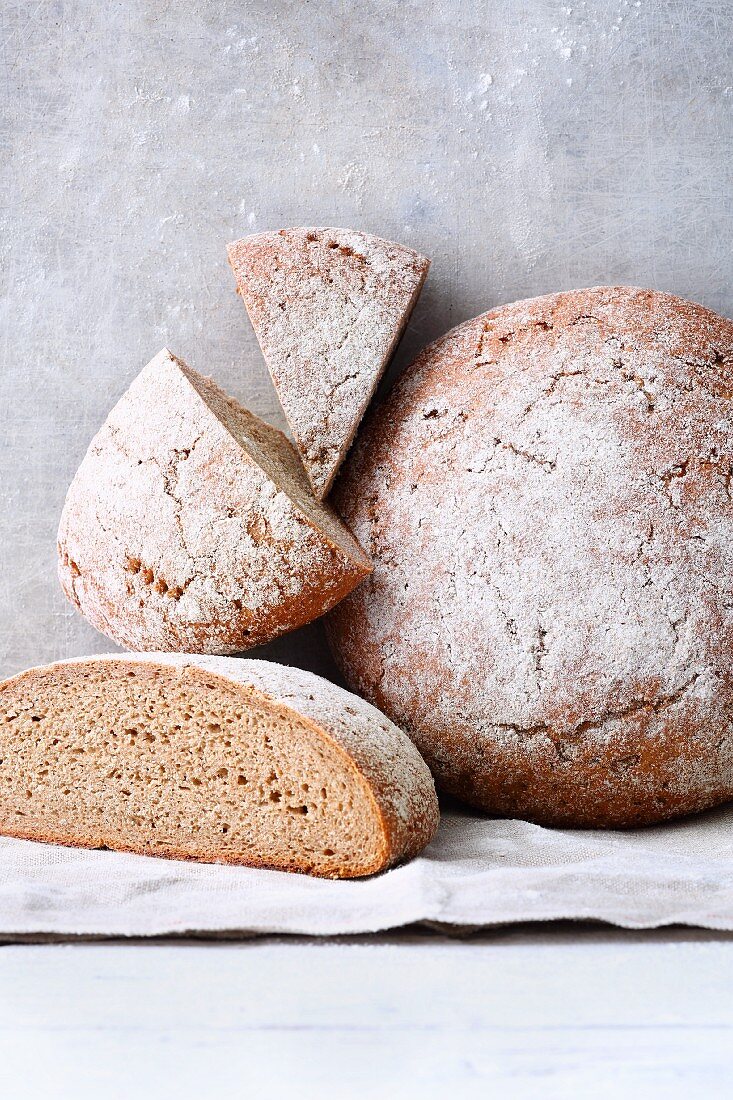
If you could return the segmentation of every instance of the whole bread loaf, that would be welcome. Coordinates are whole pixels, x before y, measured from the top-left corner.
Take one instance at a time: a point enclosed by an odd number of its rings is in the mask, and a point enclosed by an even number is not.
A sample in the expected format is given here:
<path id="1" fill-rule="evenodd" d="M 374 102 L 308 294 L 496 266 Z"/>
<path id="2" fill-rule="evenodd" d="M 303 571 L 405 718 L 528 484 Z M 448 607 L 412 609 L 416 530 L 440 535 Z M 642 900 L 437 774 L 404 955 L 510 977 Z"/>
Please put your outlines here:
<path id="1" fill-rule="evenodd" d="M 369 875 L 417 854 L 427 844 L 438 825 L 438 807 L 431 774 L 410 740 L 372 706 L 310 673 L 265 662 L 159 653 L 85 658 L 29 670 L 0 685 L 0 834 L 87 848 L 102 847 L 168 857 L 278 868 L 335 878 Z"/>
<path id="2" fill-rule="evenodd" d="M 258 645 L 316 618 L 345 596 L 372 568 L 367 558 L 338 517 L 312 495 L 296 452 L 284 435 L 257 418 L 166 349 L 148 364 L 119 401 L 92 442 L 68 492 L 58 533 L 59 575 L 65 593 L 98 630 L 131 650 L 180 650 L 190 652 L 233 653 Z"/>
<path id="3" fill-rule="evenodd" d="M 376 564 L 373 575 L 328 617 L 333 651 L 350 685 L 375 703 L 414 738 L 443 789 L 489 812 L 559 825 L 623 826 L 660 821 L 733 798 L 733 324 L 702 307 L 662 293 L 627 287 L 603 287 L 521 301 L 462 324 L 426 350 L 382 405 L 371 413 L 335 489 L 336 506 Z"/>
<path id="4" fill-rule="evenodd" d="M 430 261 L 408 247 L 354 230 L 322 227 L 288 229 L 250 236 L 227 246 L 230 263 L 315 495 L 325 498 L 368 404 L 398 342 L 427 276 Z"/>

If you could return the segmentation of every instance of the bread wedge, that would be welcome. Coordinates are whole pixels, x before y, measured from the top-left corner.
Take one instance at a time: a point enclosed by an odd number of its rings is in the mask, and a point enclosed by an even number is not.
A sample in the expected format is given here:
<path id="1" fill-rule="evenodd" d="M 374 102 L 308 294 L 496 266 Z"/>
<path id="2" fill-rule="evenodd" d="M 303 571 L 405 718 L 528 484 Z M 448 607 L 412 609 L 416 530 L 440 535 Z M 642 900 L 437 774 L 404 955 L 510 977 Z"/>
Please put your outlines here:
<path id="1" fill-rule="evenodd" d="M 336 228 L 295 228 L 250 236 L 227 246 L 230 264 L 315 494 L 325 498 L 384 370 L 395 349 L 426 278 L 430 261 L 411 249 L 366 233 Z"/>
<path id="2" fill-rule="evenodd" d="M 100 847 L 174 858 L 275 868 L 335 878 L 371 875 L 418 853 L 428 843 L 438 824 L 438 806 L 430 772 L 410 740 L 375 708 L 311 673 L 266 662 L 160 653 L 90 657 L 32 669 L 0 684 L 0 834 L 86 848 Z"/>
<path id="3" fill-rule="evenodd" d="M 283 434 L 252 415 L 215 385 L 165 349 L 147 365 L 115 407 L 92 442 L 68 492 L 61 519 L 58 540 L 60 580 L 65 593 L 96 628 L 128 649 L 232 653 L 258 645 L 320 616 L 351 591 L 371 569 L 370 561 L 333 512 L 313 497 L 294 448 Z"/>

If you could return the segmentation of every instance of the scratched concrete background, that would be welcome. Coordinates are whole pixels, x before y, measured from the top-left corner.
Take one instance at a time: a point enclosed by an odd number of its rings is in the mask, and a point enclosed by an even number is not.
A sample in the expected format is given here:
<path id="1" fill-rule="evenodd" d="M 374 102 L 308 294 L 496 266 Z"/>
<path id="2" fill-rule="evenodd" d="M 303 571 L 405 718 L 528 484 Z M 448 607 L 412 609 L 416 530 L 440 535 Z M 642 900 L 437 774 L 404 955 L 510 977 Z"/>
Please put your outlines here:
<path id="1" fill-rule="evenodd" d="M 92 3 L 88 0 L 7 0 L 2 5 L 2 342 L 0 468 L 0 674 L 61 657 L 112 648 L 65 603 L 55 578 L 55 533 L 65 490 L 95 430 L 136 373 L 165 343 L 261 415 L 282 426 L 279 410 L 226 262 L 224 243 L 250 231 L 296 224 L 351 225 L 406 242 L 433 257 L 433 271 L 393 367 L 399 371 L 423 345 L 452 325 L 498 303 L 558 289 L 621 281 L 671 290 L 733 315 L 731 228 L 733 209 L 733 0 L 569 0 L 567 7 L 544 0 L 475 5 L 464 0 L 383 0 L 374 3 L 208 0 Z M 319 625 L 270 646 L 265 653 L 329 673 L 330 666 Z"/>

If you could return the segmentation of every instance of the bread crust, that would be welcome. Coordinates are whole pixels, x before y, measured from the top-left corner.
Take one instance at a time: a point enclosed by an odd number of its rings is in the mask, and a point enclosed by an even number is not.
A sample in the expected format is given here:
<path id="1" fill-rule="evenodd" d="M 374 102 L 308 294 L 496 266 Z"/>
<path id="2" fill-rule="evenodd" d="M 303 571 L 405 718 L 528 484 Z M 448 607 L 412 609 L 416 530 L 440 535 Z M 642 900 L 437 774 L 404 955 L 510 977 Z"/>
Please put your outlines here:
<path id="1" fill-rule="evenodd" d="M 3 817 L 0 802 L 0 834 L 72 847 L 101 848 L 190 861 L 217 862 L 290 871 L 336 878 L 369 876 L 415 856 L 428 844 L 439 824 L 438 805 L 431 773 L 408 738 L 371 705 L 312 673 L 268 662 L 197 655 L 148 653 L 123 655 L 114 654 L 85 657 L 28 670 L 0 684 L 0 705 L 6 706 L 17 688 L 25 688 L 37 678 L 79 669 L 80 684 L 85 671 L 111 665 L 126 672 L 146 673 L 164 669 L 192 682 L 200 690 L 203 704 L 207 687 L 213 683 L 240 698 L 250 699 L 271 709 L 281 718 L 295 717 L 313 729 L 315 735 L 328 741 L 362 782 L 365 794 L 371 800 L 381 837 L 375 858 L 357 867 L 336 863 L 325 870 L 306 865 L 303 859 L 280 857 L 261 859 L 255 855 L 225 851 L 195 854 L 152 837 L 144 844 L 129 844 L 117 834 L 100 833 L 98 837 L 84 842 L 62 831 L 46 832 L 20 827 L 15 819 Z"/>
<path id="2" fill-rule="evenodd" d="M 443 790 L 488 812 L 555 825 L 621 827 L 661 821 L 719 804 L 733 797 L 733 503 L 733 324 L 696 304 L 639 287 L 601 287 L 537 298 L 496 309 L 458 327 L 425 350 L 386 400 L 371 413 L 335 488 L 335 506 L 375 561 L 374 575 L 327 618 L 333 652 L 350 686 L 381 708 L 415 740 Z"/>
<path id="3" fill-rule="evenodd" d="M 235 653 L 257 646 L 315 619 L 350 592 L 371 569 L 369 561 L 329 508 L 313 499 L 295 451 L 284 435 L 246 411 L 214 385 L 165 350 L 147 365 L 98 431 L 67 493 L 58 533 L 59 579 L 66 596 L 99 631 L 129 649 L 221 653 Z"/>
<path id="4" fill-rule="evenodd" d="M 428 274 L 430 261 L 406 246 L 351 229 L 331 227 L 298 227 L 253 235 L 228 245 L 228 257 L 241 295 L 266 360 L 271 377 L 315 494 L 324 500 L 354 438 L 357 428 L 402 334 Z"/>

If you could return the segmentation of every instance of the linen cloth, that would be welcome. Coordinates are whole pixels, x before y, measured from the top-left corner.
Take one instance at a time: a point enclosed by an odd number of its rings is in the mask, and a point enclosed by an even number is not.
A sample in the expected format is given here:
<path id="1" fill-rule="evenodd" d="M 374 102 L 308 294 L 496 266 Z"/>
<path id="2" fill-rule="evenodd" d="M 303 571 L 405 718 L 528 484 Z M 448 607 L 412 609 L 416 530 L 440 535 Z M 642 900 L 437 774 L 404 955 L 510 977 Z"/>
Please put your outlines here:
<path id="1" fill-rule="evenodd" d="M 328 935 L 381 931 L 418 922 L 473 928 L 515 922 L 559 919 L 598 920 L 628 928 L 648 928 L 677 923 L 715 929 L 733 929 L 733 805 L 682 821 L 636 831 L 581 831 L 544 828 L 521 821 L 497 820 L 452 810 L 444 813 L 438 835 L 419 859 L 364 881 L 331 881 L 260 869 L 187 863 L 104 851 L 83 851 L 0 837 L 0 936 L 47 935 L 147 936 L 190 933 L 216 934 L 289 933 Z"/>

